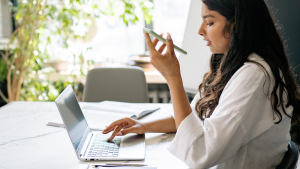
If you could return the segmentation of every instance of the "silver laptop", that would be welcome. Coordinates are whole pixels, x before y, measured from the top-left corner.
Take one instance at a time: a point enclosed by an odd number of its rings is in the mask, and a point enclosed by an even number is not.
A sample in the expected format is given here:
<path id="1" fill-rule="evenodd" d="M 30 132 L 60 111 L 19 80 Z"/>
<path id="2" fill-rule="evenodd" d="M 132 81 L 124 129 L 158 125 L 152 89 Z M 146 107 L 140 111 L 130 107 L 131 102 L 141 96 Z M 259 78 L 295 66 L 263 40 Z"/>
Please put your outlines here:
<path id="1" fill-rule="evenodd" d="M 110 142 L 106 141 L 112 134 L 104 134 L 100 131 L 91 131 L 87 123 L 83 114 L 71 85 L 69 85 L 59 96 L 55 101 L 72 143 L 76 153 L 79 160 L 85 161 L 96 160 L 144 160 L 145 156 L 145 135 L 141 135 L 131 134 L 123 136 L 117 136 Z M 101 113 L 98 114 L 101 116 Z"/>

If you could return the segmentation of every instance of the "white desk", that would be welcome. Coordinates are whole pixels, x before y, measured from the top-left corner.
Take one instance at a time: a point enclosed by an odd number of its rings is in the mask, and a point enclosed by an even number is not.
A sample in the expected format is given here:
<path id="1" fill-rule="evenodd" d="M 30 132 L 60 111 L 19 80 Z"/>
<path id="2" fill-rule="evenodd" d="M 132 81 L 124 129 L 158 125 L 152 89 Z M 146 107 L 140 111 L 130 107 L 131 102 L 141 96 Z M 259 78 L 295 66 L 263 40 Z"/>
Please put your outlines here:
<path id="1" fill-rule="evenodd" d="M 49 120 L 57 118 L 60 116 L 54 102 L 13 102 L 1 108 L 0 109 L 0 169 L 73 169 L 82 168 L 86 169 L 88 163 L 84 162 L 80 162 L 77 158 L 67 133 L 64 128 L 59 128 L 46 126 Z M 167 148 L 175 134 L 167 134 L 162 137 L 163 133 L 150 133 L 146 135 L 146 158 L 144 162 L 151 166 L 155 166 L 159 169 L 181 169 L 188 168 L 185 164 L 169 153 L 166 149 Z M 173 109 L 170 104 L 155 104 L 161 106 L 160 110 L 146 117 L 142 120 L 150 120 L 160 116 L 164 116 Z M 153 144 L 157 142 L 160 144 Z"/>

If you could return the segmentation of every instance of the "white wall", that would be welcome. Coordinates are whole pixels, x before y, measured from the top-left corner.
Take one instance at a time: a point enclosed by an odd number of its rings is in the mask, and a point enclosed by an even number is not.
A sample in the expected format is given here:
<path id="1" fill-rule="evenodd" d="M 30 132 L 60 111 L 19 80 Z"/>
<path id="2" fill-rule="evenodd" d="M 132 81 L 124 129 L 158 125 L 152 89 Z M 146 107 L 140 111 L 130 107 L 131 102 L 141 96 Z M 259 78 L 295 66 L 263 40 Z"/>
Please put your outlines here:
<path id="1" fill-rule="evenodd" d="M 197 93 L 198 86 L 202 82 L 203 76 L 209 69 L 209 60 L 211 53 L 209 49 L 206 45 L 206 41 L 203 41 L 203 37 L 198 34 L 198 31 L 202 22 L 201 11 L 201 0 L 191 0 L 189 13 L 183 40 L 182 47 L 188 54 L 186 55 L 180 53 L 179 59 L 183 81 L 184 87 L 187 93 Z"/>

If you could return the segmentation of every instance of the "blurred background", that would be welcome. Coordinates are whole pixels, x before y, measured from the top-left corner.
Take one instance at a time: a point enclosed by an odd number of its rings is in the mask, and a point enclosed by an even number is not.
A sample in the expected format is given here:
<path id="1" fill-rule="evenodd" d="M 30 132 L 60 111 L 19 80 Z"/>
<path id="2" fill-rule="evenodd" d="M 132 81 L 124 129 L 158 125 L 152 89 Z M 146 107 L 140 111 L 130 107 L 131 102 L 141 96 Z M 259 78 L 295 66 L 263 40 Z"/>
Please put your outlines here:
<path id="1" fill-rule="evenodd" d="M 107 66 L 111 67 L 132 65 L 142 67 L 149 75 L 160 76 L 150 64 L 142 28 L 146 27 L 153 30 L 159 34 L 170 32 L 176 45 L 181 46 L 187 19 L 190 2 L 189 0 L 132 0 L 128 1 L 122 0 L 58 0 L 54 1 L 38 0 L 1 0 L 0 45 L 0 106 L 14 100 L 29 101 L 53 101 L 68 84 L 72 84 L 80 101 L 85 80 L 88 70 L 100 66 Z M 162 80 L 148 83 L 149 91 L 165 91 L 165 97 L 169 97 L 166 83 Z M 159 98 L 157 92 L 150 98 L 150 102 L 168 102 Z M 7 89 L 7 82 L 12 88 Z"/>

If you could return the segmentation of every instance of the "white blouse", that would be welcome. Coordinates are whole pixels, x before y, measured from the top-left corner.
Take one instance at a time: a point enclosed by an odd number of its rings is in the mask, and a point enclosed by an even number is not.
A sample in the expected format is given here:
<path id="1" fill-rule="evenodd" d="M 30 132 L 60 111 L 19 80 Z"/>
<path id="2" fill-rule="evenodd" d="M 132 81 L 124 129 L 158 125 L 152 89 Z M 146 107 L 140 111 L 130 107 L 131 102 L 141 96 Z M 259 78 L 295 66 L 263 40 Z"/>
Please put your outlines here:
<path id="1" fill-rule="evenodd" d="M 200 97 L 198 92 L 191 104 L 193 111 L 183 120 L 178 128 L 176 135 L 168 150 L 175 156 L 184 162 L 191 168 L 204 169 L 204 168 L 223 169 L 268 169 L 275 168 L 281 161 L 287 149 L 288 143 L 290 140 L 290 136 L 289 132 L 291 123 L 291 119 L 285 115 L 281 109 L 278 110 L 282 113 L 283 119 L 279 124 L 275 124 L 279 118 L 273 112 L 271 102 L 269 98 L 274 85 L 273 75 L 267 63 L 257 54 L 253 53 L 247 58 L 262 64 L 269 74 L 271 79 L 268 78 L 260 67 L 253 63 L 246 63 L 234 74 L 225 87 L 220 97 L 219 103 L 210 118 L 208 118 L 203 122 L 199 119 L 195 110 L 195 105 Z M 293 107 L 291 106 L 285 109 L 289 115 L 292 115 Z M 267 95 L 269 89 L 269 97 Z M 286 95 L 283 99 L 286 100 Z"/>

